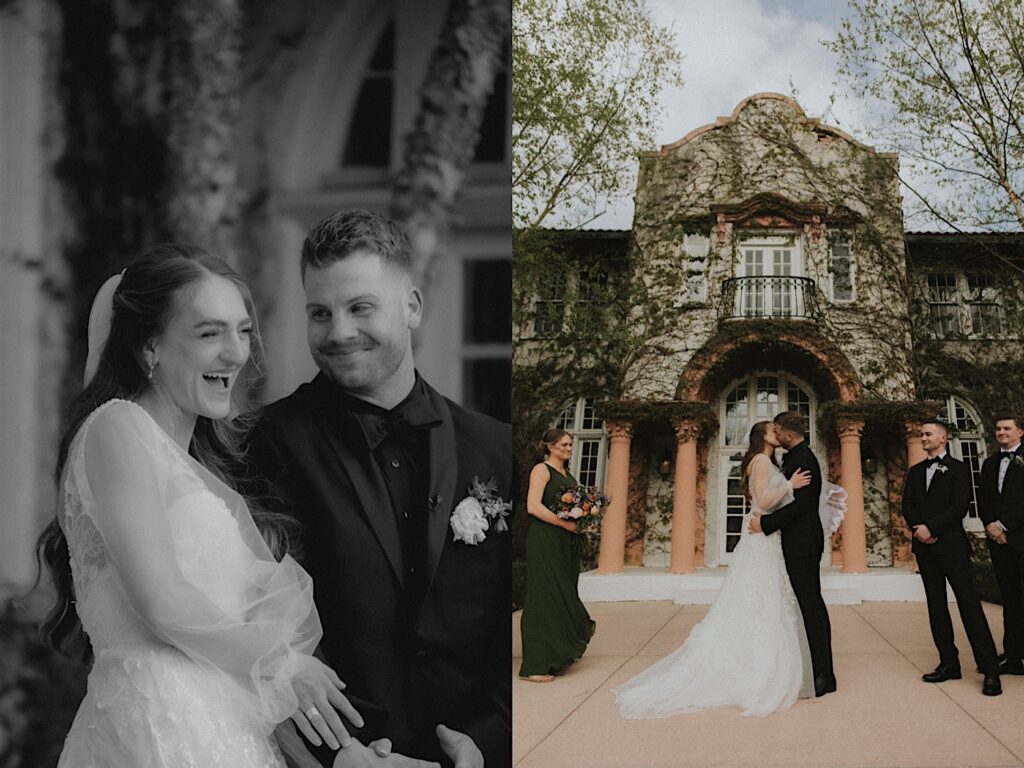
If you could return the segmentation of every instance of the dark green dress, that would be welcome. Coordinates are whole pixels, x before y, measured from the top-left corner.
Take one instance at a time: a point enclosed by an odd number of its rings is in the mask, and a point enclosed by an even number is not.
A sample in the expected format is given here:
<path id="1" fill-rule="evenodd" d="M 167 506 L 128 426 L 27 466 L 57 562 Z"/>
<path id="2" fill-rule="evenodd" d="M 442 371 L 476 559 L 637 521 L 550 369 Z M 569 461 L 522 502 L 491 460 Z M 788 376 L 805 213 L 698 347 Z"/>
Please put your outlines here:
<path id="1" fill-rule="evenodd" d="M 582 656 L 596 627 L 577 593 L 582 541 L 580 536 L 562 528 L 531 517 L 526 539 L 527 576 L 521 625 L 523 659 L 519 674 L 523 676 L 553 674 L 562 671 Z M 563 475 L 546 463 L 549 477 L 541 502 L 550 510 L 554 510 L 556 501 L 564 489 L 577 483 L 570 475 Z"/>

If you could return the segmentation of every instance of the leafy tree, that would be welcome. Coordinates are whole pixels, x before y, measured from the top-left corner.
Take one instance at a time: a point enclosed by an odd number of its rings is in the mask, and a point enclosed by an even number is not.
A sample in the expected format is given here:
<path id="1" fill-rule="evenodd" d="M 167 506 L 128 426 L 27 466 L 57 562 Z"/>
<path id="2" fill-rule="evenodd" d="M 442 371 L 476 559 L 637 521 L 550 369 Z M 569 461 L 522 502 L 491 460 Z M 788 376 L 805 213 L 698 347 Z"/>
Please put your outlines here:
<path id="1" fill-rule="evenodd" d="M 480 135 L 486 104 L 495 84 L 510 27 L 509 8 L 506 0 L 453 0 L 449 7 L 441 37 L 433 54 L 420 94 L 420 104 L 414 128 L 406 140 L 403 166 L 394 185 L 392 213 L 405 224 L 417 254 L 418 279 L 421 285 L 429 280 L 431 268 L 436 259 L 439 244 L 447 231 Z"/>
<path id="2" fill-rule="evenodd" d="M 656 25 L 642 0 L 513 0 L 513 214 L 515 227 L 574 226 L 597 215 L 596 208 L 607 198 L 622 194 L 634 171 L 638 151 L 652 146 L 660 115 L 659 94 L 664 85 L 682 84 L 676 69 L 680 59 L 673 31 Z"/>
<path id="3" fill-rule="evenodd" d="M 840 74 L 860 97 L 870 97 L 882 106 L 877 115 L 879 132 L 917 172 L 924 174 L 925 184 L 908 186 L 932 216 L 954 227 L 1024 228 L 1024 2 L 1020 0 L 850 0 L 854 16 L 843 20 L 840 34 L 826 45 L 840 56 Z"/>

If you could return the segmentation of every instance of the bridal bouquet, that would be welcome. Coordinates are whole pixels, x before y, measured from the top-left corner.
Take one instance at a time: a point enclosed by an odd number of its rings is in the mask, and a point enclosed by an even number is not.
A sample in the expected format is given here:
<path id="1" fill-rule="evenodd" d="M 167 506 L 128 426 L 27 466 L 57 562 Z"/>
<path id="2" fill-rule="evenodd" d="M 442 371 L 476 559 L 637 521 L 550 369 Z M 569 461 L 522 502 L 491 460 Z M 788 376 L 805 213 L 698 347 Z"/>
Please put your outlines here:
<path id="1" fill-rule="evenodd" d="M 566 489 L 559 498 L 554 512 L 561 519 L 575 521 L 578 532 L 595 532 L 599 526 L 601 518 L 609 502 L 609 498 L 599 491 L 596 487 L 577 484 Z"/>

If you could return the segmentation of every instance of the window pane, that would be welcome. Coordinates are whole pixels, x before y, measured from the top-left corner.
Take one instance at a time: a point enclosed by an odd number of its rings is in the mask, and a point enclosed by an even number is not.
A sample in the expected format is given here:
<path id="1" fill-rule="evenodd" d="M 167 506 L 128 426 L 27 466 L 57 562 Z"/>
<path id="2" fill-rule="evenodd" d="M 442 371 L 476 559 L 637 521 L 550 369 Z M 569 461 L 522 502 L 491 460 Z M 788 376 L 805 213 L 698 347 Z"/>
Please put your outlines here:
<path id="1" fill-rule="evenodd" d="M 535 302 L 534 333 L 539 336 L 553 336 L 561 332 L 564 314 L 564 303 L 560 301 L 543 300 Z"/>
<path id="2" fill-rule="evenodd" d="M 492 91 L 486 104 L 480 130 L 480 137 L 474 151 L 474 162 L 484 162 L 499 163 L 504 161 L 506 156 L 507 136 L 510 124 L 507 119 L 508 105 L 508 72 L 502 71 L 496 74 Z"/>
<path id="3" fill-rule="evenodd" d="M 955 275 L 951 273 L 934 273 L 928 275 L 928 292 L 929 300 L 933 302 L 955 302 L 957 297 L 956 294 L 956 284 Z"/>
<path id="4" fill-rule="evenodd" d="M 601 443 L 601 439 L 588 439 L 575 441 L 574 451 L 579 455 L 579 466 L 575 477 L 581 484 L 593 486 L 598 484 L 598 463 Z"/>
<path id="5" fill-rule="evenodd" d="M 555 427 L 569 431 L 573 430 L 575 423 L 576 403 L 574 403 L 565 408 L 554 425 Z"/>
<path id="6" fill-rule="evenodd" d="M 970 308 L 971 312 L 972 334 L 989 336 L 1001 334 L 1001 321 L 999 309 L 999 305 L 991 303 L 971 303 Z"/>
<path id="7" fill-rule="evenodd" d="M 957 304 L 938 304 L 932 303 L 930 307 L 932 329 L 937 336 L 944 337 L 960 333 L 959 310 Z"/>
<path id="8" fill-rule="evenodd" d="M 748 429 L 748 388 L 745 383 L 738 385 L 726 398 L 726 427 L 724 431 L 725 445 L 730 446 L 742 444 Z"/>
<path id="9" fill-rule="evenodd" d="M 580 420 L 580 430 L 599 430 L 603 429 L 603 421 L 596 414 L 593 400 L 588 398 L 583 401 L 583 407 Z"/>
<path id="10" fill-rule="evenodd" d="M 467 407 L 487 414 L 507 423 L 511 422 L 511 361 L 508 357 L 464 360 L 463 369 L 463 398 Z"/>
<path id="11" fill-rule="evenodd" d="M 833 299 L 839 301 L 848 301 L 853 299 L 852 272 L 852 265 L 849 246 L 844 244 L 834 244 L 831 250 L 830 270 L 832 274 Z"/>
<path id="12" fill-rule="evenodd" d="M 344 166 L 358 166 L 387 167 L 390 159 L 392 102 L 392 82 L 390 76 L 367 78 L 363 83 L 355 108 L 347 139 L 342 161 Z"/>
<path id="13" fill-rule="evenodd" d="M 495 260 L 474 260 L 465 262 L 464 301 L 464 340 L 469 343 L 511 343 L 511 261 L 503 259 Z"/>
<path id="14" fill-rule="evenodd" d="M 362 84 L 353 110 L 342 158 L 342 165 L 349 166 L 388 167 L 390 159 L 392 116 L 395 27 L 392 21 L 384 30 L 363 76 Z"/>
<path id="15" fill-rule="evenodd" d="M 959 442 L 962 460 L 967 464 L 971 472 L 972 482 L 972 497 L 968 515 L 973 518 L 978 518 L 977 500 L 979 493 L 982 461 L 980 451 L 979 441 L 960 439 Z"/>

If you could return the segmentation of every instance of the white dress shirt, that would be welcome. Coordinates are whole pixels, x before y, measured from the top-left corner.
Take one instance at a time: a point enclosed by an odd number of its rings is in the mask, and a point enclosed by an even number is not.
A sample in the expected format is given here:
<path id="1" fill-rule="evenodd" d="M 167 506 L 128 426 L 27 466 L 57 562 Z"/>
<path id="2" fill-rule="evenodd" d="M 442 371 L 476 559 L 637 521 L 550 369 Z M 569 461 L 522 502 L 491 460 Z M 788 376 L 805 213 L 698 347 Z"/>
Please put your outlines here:
<path id="1" fill-rule="evenodd" d="M 1001 494 L 1005 476 L 1013 457 L 1004 454 L 1000 456 L 998 480 L 998 490 Z M 1016 452 L 1020 446 L 1019 442 L 1011 448 L 1005 449 L 1011 452 Z"/>
<path id="2" fill-rule="evenodd" d="M 939 464 L 946 456 L 946 452 L 944 451 L 937 456 L 940 462 L 931 462 L 926 468 L 926 490 L 928 489 Z"/>

